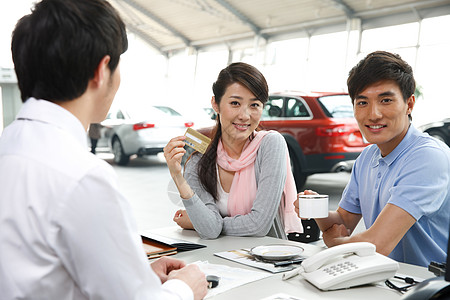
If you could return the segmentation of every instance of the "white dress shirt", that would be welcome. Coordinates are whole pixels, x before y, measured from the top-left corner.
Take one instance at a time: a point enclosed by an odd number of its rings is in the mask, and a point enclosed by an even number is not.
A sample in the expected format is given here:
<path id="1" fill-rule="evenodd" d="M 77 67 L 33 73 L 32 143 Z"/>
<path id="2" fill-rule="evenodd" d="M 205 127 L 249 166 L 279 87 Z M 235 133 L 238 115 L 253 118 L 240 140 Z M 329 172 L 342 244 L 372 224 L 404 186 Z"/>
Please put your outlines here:
<path id="1" fill-rule="evenodd" d="M 15 121 L 5 129 L 0 139 L 0 299 L 120 299 L 193 299 L 193 293 L 187 284 L 180 280 L 170 280 L 163 284 L 151 268 L 146 258 L 129 203 L 118 190 L 117 179 L 111 167 L 88 151 L 86 133 L 80 121 L 68 111 L 59 106 L 47 101 L 30 98 L 23 105 Z"/>

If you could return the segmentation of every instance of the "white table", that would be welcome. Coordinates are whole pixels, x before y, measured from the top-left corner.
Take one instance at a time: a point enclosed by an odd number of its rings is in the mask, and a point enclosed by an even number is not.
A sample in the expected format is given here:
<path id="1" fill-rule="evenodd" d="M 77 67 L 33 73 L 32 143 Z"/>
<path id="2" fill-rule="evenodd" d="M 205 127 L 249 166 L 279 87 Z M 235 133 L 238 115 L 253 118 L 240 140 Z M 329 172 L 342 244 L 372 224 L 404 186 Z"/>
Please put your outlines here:
<path id="1" fill-rule="evenodd" d="M 297 276 L 286 281 L 282 281 L 282 273 L 278 273 L 266 278 L 232 289 L 224 293 L 218 295 L 213 299 L 262 299 L 277 293 L 283 293 L 303 299 L 338 299 L 349 300 L 353 299 L 364 300 L 380 300 L 399 299 L 401 294 L 393 290 L 374 286 L 354 287 L 346 290 L 330 291 L 321 291 L 303 279 L 303 276 Z M 209 263 L 225 265 L 233 267 L 255 270 L 254 268 L 218 257 L 212 254 L 219 252 L 244 248 L 249 248 L 260 245 L 279 244 L 288 244 L 301 245 L 305 250 L 304 255 L 309 256 L 324 249 L 318 245 L 306 244 L 282 240 L 269 237 L 242 237 L 222 236 L 214 240 L 206 240 L 200 239 L 196 232 L 192 230 L 183 230 L 177 226 L 158 229 L 149 231 L 161 235 L 193 242 L 206 245 L 208 247 L 200 249 L 184 252 L 180 252 L 173 257 L 183 260 L 188 263 L 196 261 L 203 261 L 207 260 Z M 399 274 L 404 274 L 416 278 L 424 279 L 434 277 L 434 275 L 425 268 L 407 264 L 400 263 Z"/>

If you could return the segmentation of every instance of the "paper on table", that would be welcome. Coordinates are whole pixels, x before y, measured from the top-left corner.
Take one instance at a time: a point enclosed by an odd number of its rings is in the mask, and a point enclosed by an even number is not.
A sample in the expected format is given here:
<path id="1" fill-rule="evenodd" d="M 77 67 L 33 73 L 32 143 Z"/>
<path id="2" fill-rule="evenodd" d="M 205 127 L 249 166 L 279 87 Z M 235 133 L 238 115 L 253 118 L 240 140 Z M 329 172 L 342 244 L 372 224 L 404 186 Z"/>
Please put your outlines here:
<path id="1" fill-rule="evenodd" d="M 278 273 L 292 270 L 296 268 L 296 265 L 292 265 L 275 267 L 274 264 L 270 262 L 266 262 L 258 260 L 254 257 L 248 253 L 250 251 L 247 249 L 241 249 L 237 250 L 233 250 L 215 253 L 213 255 L 220 257 L 230 260 L 253 267 L 274 273 Z"/>
<path id="2" fill-rule="evenodd" d="M 205 299 L 210 298 L 236 287 L 271 276 L 271 274 L 264 272 L 250 270 L 239 268 L 230 267 L 225 265 L 211 264 L 206 261 L 198 261 L 193 263 L 198 265 L 201 271 L 202 271 L 207 275 L 214 275 L 220 277 L 219 284 L 216 288 L 209 289 Z"/>

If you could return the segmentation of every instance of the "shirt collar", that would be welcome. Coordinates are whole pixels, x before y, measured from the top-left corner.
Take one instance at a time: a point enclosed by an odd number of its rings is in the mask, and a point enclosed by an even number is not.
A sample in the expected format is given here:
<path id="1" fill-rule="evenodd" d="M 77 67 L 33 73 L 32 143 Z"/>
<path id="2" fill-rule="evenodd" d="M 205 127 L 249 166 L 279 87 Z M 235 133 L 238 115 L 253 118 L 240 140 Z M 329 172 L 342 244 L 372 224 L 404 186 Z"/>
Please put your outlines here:
<path id="1" fill-rule="evenodd" d="M 87 147 L 87 143 L 86 132 L 80 120 L 67 110 L 60 106 L 52 102 L 44 100 L 32 98 L 29 98 L 22 106 L 22 107 L 17 115 L 16 119 L 24 119 L 46 123 L 59 128 L 64 131 L 68 132 L 70 134 L 82 145 Z"/>
<path id="2" fill-rule="evenodd" d="M 415 142 L 416 137 L 420 135 L 420 131 L 418 131 L 411 123 L 405 136 L 402 140 L 393 151 L 383 158 L 378 147 L 373 157 L 372 162 L 372 167 L 377 167 L 381 161 L 384 161 L 388 166 L 392 164 L 402 152 Z"/>

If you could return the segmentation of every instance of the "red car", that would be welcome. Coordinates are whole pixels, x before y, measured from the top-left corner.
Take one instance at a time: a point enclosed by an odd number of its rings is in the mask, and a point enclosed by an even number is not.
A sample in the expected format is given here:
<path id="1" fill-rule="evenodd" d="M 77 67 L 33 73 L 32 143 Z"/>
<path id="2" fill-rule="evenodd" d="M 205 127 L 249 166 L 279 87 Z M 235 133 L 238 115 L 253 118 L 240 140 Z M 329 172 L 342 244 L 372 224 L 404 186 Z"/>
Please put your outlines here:
<path id="1" fill-rule="evenodd" d="M 355 159 L 368 144 L 364 139 L 353 116 L 353 108 L 350 97 L 345 93 L 336 93 L 316 92 L 310 93 L 294 92 L 272 93 L 264 108 L 262 119 L 261 128 L 268 130 L 275 130 L 281 133 L 285 138 L 288 146 L 291 159 L 291 163 L 298 191 L 304 186 L 307 176 L 316 173 L 323 173 L 343 171 L 350 171 Z"/>
<path id="2" fill-rule="evenodd" d="M 338 93 L 316 92 L 311 93 L 295 92 L 272 93 L 264 108 L 260 125 L 261 129 L 278 131 L 283 135 L 287 143 L 290 155 L 292 169 L 298 191 L 302 189 L 308 176 L 312 174 L 345 171 L 350 171 L 355 160 L 361 152 L 368 144 L 364 139 L 353 116 L 353 109 L 350 97 L 345 93 Z M 206 135 L 210 135 L 211 127 L 198 130 Z"/>

